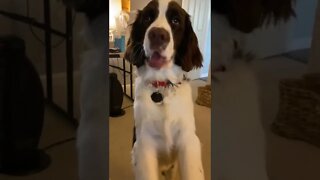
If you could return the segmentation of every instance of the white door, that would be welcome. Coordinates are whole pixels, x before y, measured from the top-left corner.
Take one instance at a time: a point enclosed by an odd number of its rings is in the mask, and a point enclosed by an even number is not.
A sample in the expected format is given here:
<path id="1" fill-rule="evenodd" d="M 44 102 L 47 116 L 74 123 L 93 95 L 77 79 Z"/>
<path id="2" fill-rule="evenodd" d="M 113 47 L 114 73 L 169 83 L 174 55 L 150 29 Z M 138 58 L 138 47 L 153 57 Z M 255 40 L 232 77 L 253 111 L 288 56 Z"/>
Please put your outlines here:
<path id="1" fill-rule="evenodd" d="M 209 25 L 210 27 L 211 1 L 212 0 L 182 0 L 182 6 L 188 13 L 191 17 L 191 20 L 193 28 L 198 38 L 199 43 L 199 47 L 201 51 L 204 56 L 204 64 L 210 64 L 210 55 L 207 58 L 206 54 L 211 54 L 205 49 L 210 49 L 212 48 L 206 46 L 210 46 L 211 43 L 205 43 L 208 41 L 212 42 L 211 41 L 211 37 L 209 40 L 208 36 L 210 36 L 209 32 L 207 31 L 210 31 Z M 191 79 L 195 79 L 200 77 L 201 75 L 201 69 L 197 69 L 199 70 L 193 70 L 188 73 L 188 77 Z M 209 69 L 210 65 L 203 67 Z"/>

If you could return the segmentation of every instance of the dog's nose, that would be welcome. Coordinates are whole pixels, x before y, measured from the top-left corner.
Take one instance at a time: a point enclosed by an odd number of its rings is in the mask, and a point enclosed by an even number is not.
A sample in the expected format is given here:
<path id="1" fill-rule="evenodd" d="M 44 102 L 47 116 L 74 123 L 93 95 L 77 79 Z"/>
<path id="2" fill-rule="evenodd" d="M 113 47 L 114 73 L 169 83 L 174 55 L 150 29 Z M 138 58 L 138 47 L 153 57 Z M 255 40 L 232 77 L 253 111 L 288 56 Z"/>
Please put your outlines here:
<path id="1" fill-rule="evenodd" d="M 150 42 L 150 48 L 152 49 L 161 50 L 165 49 L 170 40 L 170 36 L 168 31 L 163 28 L 155 27 L 154 27 L 150 29 L 148 35 Z"/>

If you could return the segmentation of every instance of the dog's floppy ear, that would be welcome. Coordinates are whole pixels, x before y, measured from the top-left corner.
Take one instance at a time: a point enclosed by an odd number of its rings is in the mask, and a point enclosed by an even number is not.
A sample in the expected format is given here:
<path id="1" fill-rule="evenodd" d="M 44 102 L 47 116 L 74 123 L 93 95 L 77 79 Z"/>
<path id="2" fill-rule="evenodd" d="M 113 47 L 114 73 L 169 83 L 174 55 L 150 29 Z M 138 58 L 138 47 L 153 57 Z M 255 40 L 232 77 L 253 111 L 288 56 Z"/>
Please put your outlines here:
<path id="1" fill-rule="evenodd" d="M 187 72 L 191 71 L 192 69 L 201 68 L 203 59 L 202 55 L 198 46 L 198 40 L 192 26 L 189 15 L 187 15 L 185 21 L 185 26 L 184 30 L 183 39 L 178 48 L 175 60 L 176 60 L 176 64 L 181 66 L 182 69 Z"/>
<path id="2" fill-rule="evenodd" d="M 144 60 L 146 59 L 143 47 L 143 38 L 144 38 L 143 34 L 141 27 L 141 17 L 142 19 L 141 11 L 138 11 L 137 14 L 135 21 L 131 25 L 131 30 L 129 40 L 128 40 L 126 49 L 124 57 L 131 63 L 134 65 L 136 65 L 138 67 L 142 66 L 144 64 Z"/>

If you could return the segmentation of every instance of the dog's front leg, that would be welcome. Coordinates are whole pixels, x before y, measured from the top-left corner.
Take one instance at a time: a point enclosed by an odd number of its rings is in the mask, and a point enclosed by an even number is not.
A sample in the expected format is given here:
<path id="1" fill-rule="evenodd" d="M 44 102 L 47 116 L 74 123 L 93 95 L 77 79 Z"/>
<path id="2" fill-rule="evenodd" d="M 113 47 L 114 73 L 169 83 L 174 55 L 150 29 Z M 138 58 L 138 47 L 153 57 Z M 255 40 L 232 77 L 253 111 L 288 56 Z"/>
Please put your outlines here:
<path id="1" fill-rule="evenodd" d="M 135 143 L 132 151 L 133 167 L 135 175 L 135 180 L 158 180 L 159 176 L 158 167 L 158 163 L 157 156 L 156 147 L 152 141 L 148 140 L 148 138 L 139 138 Z"/>
<path id="2" fill-rule="evenodd" d="M 170 168 L 170 169 L 166 171 L 163 175 L 164 175 L 165 180 L 176 180 L 177 178 L 177 174 L 178 170 L 177 165 L 178 167 L 177 163 L 174 163 Z"/>
<path id="3" fill-rule="evenodd" d="M 181 136 L 179 141 L 180 141 L 178 149 L 178 158 L 180 171 L 180 175 L 182 180 L 204 180 L 204 173 L 202 164 L 201 153 L 201 145 L 199 139 L 196 135 L 197 134 L 187 134 Z"/>

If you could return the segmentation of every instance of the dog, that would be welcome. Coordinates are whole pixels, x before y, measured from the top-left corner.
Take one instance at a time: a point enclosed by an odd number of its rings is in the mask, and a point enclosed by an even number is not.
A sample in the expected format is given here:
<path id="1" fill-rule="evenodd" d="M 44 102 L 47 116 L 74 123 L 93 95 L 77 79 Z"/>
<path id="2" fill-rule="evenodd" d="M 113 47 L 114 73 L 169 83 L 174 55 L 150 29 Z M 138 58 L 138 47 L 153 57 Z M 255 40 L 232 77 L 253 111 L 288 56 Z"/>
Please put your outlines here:
<path id="1" fill-rule="evenodd" d="M 108 112 L 107 114 L 109 100 L 108 93 L 108 65 L 106 60 L 107 48 L 106 44 L 108 38 L 106 33 L 108 24 L 108 2 L 104 0 L 62 0 L 66 5 L 74 9 L 85 16 L 86 22 L 81 34 L 88 48 L 81 55 L 81 65 L 80 102 L 80 109 L 81 115 L 78 128 L 77 129 L 77 147 L 79 180 L 104 180 L 108 179 Z"/>
<path id="2" fill-rule="evenodd" d="M 251 66 L 254 56 L 241 48 L 242 38 L 241 33 L 227 24 L 226 19 L 222 16 L 215 14 L 213 20 L 213 24 L 217 26 L 214 33 L 213 37 L 213 69 L 213 111 L 212 115 L 213 119 L 213 174 L 213 179 L 220 180 L 268 180 L 266 164 L 265 135 L 261 120 L 261 114 L 259 98 L 259 91 L 256 76 Z"/>
<path id="3" fill-rule="evenodd" d="M 246 42 L 246 35 L 247 35 L 262 27 L 266 27 L 272 25 L 276 25 L 280 23 L 289 21 L 293 17 L 297 17 L 293 6 L 295 1 L 296 0 L 284 0 L 280 1 L 276 0 L 215 0 L 212 4 L 212 18 L 214 26 L 213 31 L 213 51 L 212 56 L 213 73 L 224 71 L 232 64 L 234 59 L 246 59 L 244 58 L 233 58 L 234 49 L 245 51 L 249 51 L 248 49 L 244 49 Z"/>
<path id="4" fill-rule="evenodd" d="M 137 67 L 137 76 L 135 83 L 134 115 L 135 135 L 136 139 L 133 146 L 132 153 L 132 161 L 135 179 L 138 180 L 157 180 L 162 176 L 167 180 L 175 179 L 179 170 L 180 178 L 184 180 L 204 180 L 204 174 L 202 162 L 200 141 L 196 134 L 191 87 L 186 76 L 187 73 L 193 69 L 202 67 L 202 55 L 198 46 L 198 41 L 191 24 L 190 17 L 184 9 L 174 1 L 160 0 L 151 0 L 142 10 L 138 11 L 137 17 L 131 26 L 131 30 L 125 54 L 125 58 Z"/>
<path id="5" fill-rule="evenodd" d="M 252 63 L 255 58 L 253 53 L 245 49 L 245 36 L 256 29 L 261 27 L 265 21 L 269 21 L 270 14 L 274 14 L 274 24 L 282 20 L 287 21 L 289 17 L 294 15 L 294 11 L 291 7 L 291 0 L 280 1 L 270 0 L 217 0 L 213 5 L 213 13 L 212 17 L 214 27 L 213 32 L 212 67 L 213 71 L 212 75 L 213 83 L 213 130 L 213 157 L 215 161 L 213 163 L 213 179 L 220 180 L 268 180 L 266 153 L 266 137 L 261 120 L 260 97 L 258 84 Z M 278 3 L 282 4 L 281 7 Z"/>

